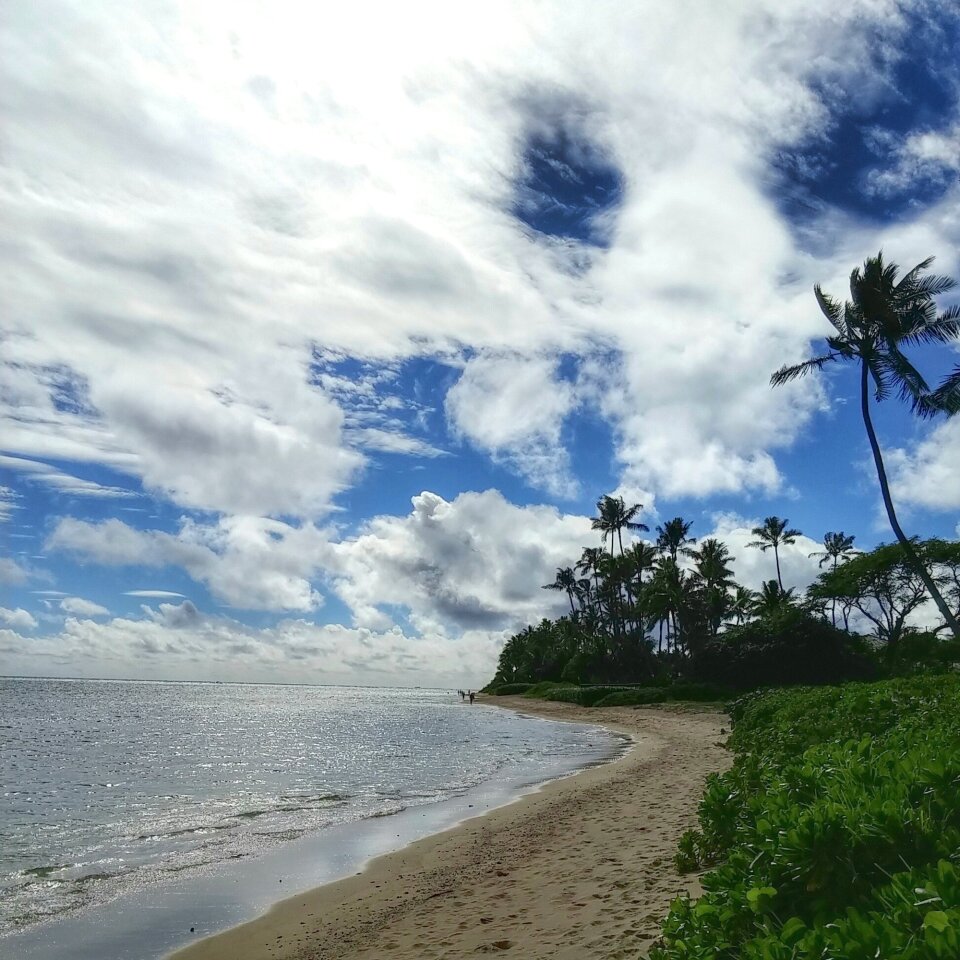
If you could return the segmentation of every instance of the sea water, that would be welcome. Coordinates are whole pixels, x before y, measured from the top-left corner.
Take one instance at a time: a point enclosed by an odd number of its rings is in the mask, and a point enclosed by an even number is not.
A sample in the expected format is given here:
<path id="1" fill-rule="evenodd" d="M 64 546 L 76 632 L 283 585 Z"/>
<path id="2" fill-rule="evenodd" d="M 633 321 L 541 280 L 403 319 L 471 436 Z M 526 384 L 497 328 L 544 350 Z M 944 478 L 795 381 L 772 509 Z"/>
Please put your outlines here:
<path id="1" fill-rule="evenodd" d="M 590 727 L 546 721 L 479 704 L 472 706 L 450 691 L 277 685 L 31 679 L 0 679 L 0 956 L 59 956 L 58 942 L 71 944 L 64 956 L 81 956 L 79 943 L 109 922 L 120 930 L 137 904 L 184 903 L 204 916 L 206 932 L 243 920 L 286 893 L 332 879 L 356 868 L 359 860 L 512 798 L 530 786 L 600 761 L 616 752 L 620 742 Z M 128 953 L 119 932 L 116 945 L 90 945 L 91 957 L 146 956 L 141 936 L 136 951 Z M 245 882 L 265 871 L 290 874 L 286 890 Z M 186 931 L 186 916 L 167 926 Z M 169 946 L 188 938 L 172 934 Z"/>

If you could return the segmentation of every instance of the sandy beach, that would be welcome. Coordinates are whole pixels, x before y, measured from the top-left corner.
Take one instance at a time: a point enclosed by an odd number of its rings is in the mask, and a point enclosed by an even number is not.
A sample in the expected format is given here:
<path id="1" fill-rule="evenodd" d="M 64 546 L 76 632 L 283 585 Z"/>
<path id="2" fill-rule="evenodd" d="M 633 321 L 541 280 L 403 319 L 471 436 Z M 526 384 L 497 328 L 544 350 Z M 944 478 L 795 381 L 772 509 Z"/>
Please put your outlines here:
<path id="1" fill-rule="evenodd" d="M 622 758 L 548 785 L 521 800 L 372 861 L 362 873 L 280 902 L 262 917 L 192 945 L 172 955 L 177 960 L 302 960 L 451 958 L 499 952 L 525 958 L 642 957 L 658 935 L 660 921 L 675 895 L 697 889 L 696 878 L 678 876 L 672 861 L 678 836 L 693 823 L 706 774 L 726 768 L 729 758 L 721 743 L 728 718 L 717 712 L 677 708 L 625 708 L 589 710 L 571 705 L 513 698 L 484 698 L 485 703 L 558 719 L 596 723 L 631 736 L 635 746 Z"/>

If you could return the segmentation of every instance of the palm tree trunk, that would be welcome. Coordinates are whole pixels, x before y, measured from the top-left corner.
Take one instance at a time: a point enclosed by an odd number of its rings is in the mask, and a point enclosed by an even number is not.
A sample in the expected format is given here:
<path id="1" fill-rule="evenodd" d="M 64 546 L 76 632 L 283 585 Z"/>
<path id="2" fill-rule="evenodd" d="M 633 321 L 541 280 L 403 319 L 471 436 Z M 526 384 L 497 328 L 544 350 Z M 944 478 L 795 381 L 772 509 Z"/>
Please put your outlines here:
<path id="1" fill-rule="evenodd" d="M 777 543 L 773 543 L 773 549 L 774 549 L 778 583 L 782 593 L 783 590 L 783 585 L 782 581 L 780 564 L 779 562 L 778 547 Z"/>
<path id="2" fill-rule="evenodd" d="M 832 601 L 832 624 L 835 629 L 836 627 L 836 597 L 834 597 Z M 838 563 L 838 558 L 835 554 L 833 558 L 833 566 L 832 570 L 835 575 Z"/>
<path id="3" fill-rule="evenodd" d="M 861 411 L 875 462 L 883 500 L 891 527 L 902 547 L 910 565 L 922 581 L 928 593 L 938 608 L 946 623 L 956 639 L 960 639 L 960 626 L 947 605 L 926 568 L 899 524 L 890 494 L 888 481 L 880 449 L 871 419 L 869 408 L 868 372 L 867 363 L 861 359 Z"/>

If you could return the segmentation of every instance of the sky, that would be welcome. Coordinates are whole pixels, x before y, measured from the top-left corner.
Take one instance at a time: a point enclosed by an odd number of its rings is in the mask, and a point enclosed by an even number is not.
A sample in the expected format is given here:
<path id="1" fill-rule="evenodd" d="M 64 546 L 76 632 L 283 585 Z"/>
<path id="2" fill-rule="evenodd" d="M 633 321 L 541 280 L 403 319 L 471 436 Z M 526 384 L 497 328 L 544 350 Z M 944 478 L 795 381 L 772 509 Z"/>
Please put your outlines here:
<path id="1" fill-rule="evenodd" d="M 566 598 L 539 588 L 599 541 L 589 522 L 602 493 L 639 503 L 650 528 L 679 514 L 732 547 L 738 580 L 754 588 L 773 575 L 771 556 L 745 546 L 764 516 L 784 516 L 805 534 L 783 556 L 785 582 L 802 589 L 818 574 L 813 552 L 826 531 L 845 530 L 864 549 L 890 539 L 859 414 L 855 371 L 841 367 L 774 392 L 771 371 L 812 355 L 828 329 L 811 293 L 815 282 L 842 298 L 851 269 L 879 250 L 906 269 L 934 254 L 937 271 L 960 278 L 960 14 L 943 2 L 799 0 L 431 3 L 147 2 L 23 3 L 7 4 L 0 28 L 2 310 L 0 314 L 0 674 L 478 687 L 491 677 L 503 640 L 530 621 L 562 613 Z M 919 422 L 893 400 L 874 411 L 904 527 L 919 536 L 960 536 L 960 420 Z M 932 381 L 959 361 L 955 348 L 913 354 Z"/>

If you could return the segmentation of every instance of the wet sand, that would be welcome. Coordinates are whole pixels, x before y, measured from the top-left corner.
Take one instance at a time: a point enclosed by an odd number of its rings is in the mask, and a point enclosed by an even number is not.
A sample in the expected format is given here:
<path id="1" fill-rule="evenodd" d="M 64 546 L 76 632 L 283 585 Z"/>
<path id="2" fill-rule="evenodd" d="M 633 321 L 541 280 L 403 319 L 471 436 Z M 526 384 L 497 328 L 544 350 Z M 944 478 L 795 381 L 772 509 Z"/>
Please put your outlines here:
<path id="1" fill-rule="evenodd" d="M 730 760 L 720 744 L 727 718 L 718 712 L 677 708 L 623 708 L 588 710 L 573 705 L 512 698 L 485 698 L 483 702 L 556 719 L 599 724 L 632 737 L 635 745 L 623 758 L 549 784 L 535 794 L 371 862 L 361 874 L 282 901 L 258 919 L 199 942 L 173 955 L 178 960 L 412 960 L 461 957 L 489 953 L 529 958 L 611 958 L 643 956 L 658 934 L 659 923 L 676 894 L 698 891 L 696 878 L 678 876 L 672 861 L 679 835 L 693 824 L 706 774 L 726 768 Z"/>

